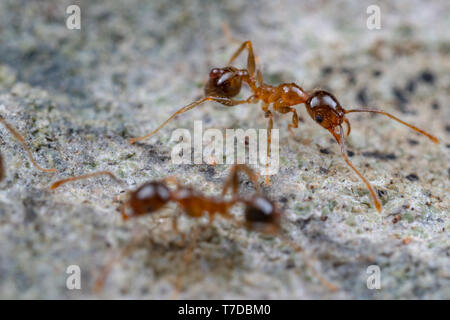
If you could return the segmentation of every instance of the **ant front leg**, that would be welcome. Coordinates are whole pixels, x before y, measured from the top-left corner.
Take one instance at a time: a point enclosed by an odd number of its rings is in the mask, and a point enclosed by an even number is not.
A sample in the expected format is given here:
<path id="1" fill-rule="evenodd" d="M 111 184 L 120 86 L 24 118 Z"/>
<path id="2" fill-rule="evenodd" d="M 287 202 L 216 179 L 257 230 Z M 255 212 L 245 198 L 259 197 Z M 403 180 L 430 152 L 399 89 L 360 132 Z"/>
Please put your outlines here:
<path id="1" fill-rule="evenodd" d="M 373 188 L 369 182 L 353 165 L 348 158 L 347 153 L 346 146 L 344 140 L 344 132 L 343 128 L 341 125 L 329 130 L 330 132 L 334 137 L 340 146 L 341 148 L 341 153 L 344 159 L 347 164 L 360 178 L 364 183 L 369 191 L 372 198 L 375 206 L 378 212 L 382 212 L 382 206 Z M 338 133 L 334 130 L 337 128 L 339 129 L 339 133 Z"/>
<path id="2" fill-rule="evenodd" d="M 274 102 L 273 106 L 274 110 L 275 110 L 283 114 L 287 113 L 292 112 L 292 120 L 291 124 L 288 125 L 288 129 L 292 137 L 295 138 L 295 134 L 293 130 L 293 128 L 298 128 L 298 115 L 296 109 L 291 107 L 284 102 L 281 99 Z"/>

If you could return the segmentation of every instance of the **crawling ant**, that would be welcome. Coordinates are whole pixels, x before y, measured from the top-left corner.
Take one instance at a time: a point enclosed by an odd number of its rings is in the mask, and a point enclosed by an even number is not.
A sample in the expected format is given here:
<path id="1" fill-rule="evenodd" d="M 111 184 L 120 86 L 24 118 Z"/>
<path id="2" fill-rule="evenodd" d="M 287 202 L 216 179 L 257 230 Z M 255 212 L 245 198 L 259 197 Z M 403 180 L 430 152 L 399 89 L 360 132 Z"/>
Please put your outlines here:
<path id="1" fill-rule="evenodd" d="M 344 138 L 350 134 L 351 128 L 350 123 L 346 115 L 350 113 L 365 112 L 382 114 L 426 136 L 435 143 L 439 143 L 438 139 L 430 134 L 384 111 L 365 109 L 344 109 L 334 95 L 324 90 L 317 89 L 310 91 L 306 91 L 295 83 L 284 83 L 277 86 L 268 85 L 263 82 L 263 76 L 260 70 L 256 70 L 255 55 L 250 41 L 245 41 L 232 56 L 226 67 L 211 69 L 208 80 L 204 89 L 205 97 L 191 103 L 181 108 L 153 131 L 146 135 L 130 139 L 131 144 L 151 137 L 176 116 L 190 110 L 207 101 L 214 101 L 228 107 L 236 106 L 241 104 L 261 102 L 262 111 L 268 120 L 267 158 L 267 167 L 270 152 L 271 132 L 273 125 L 273 112 L 278 112 L 282 114 L 292 113 L 292 122 L 287 126 L 290 133 L 294 135 L 293 129 L 298 127 L 298 118 L 297 112 L 293 105 L 305 104 L 308 113 L 313 120 L 330 132 L 340 146 L 342 155 L 346 163 L 360 178 L 368 188 L 376 208 L 381 213 L 382 206 L 371 185 L 366 179 L 352 164 L 348 158 Z M 230 65 L 244 50 L 248 50 L 247 69 L 239 69 Z M 248 85 L 252 94 L 249 98 L 242 100 L 232 99 L 240 93 L 243 82 Z M 348 127 L 344 135 L 343 123 Z M 268 183 L 268 175 L 265 182 Z"/>
<path id="2" fill-rule="evenodd" d="M 123 220 L 144 216 L 157 212 L 170 203 L 177 203 L 179 210 L 173 215 L 172 226 L 174 231 L 179 233 L 177 221 L 183 211 L 189 218 L 200 218 L 207 214 L 210 226 L 216 214 L 236 222 L 249 230 L 271 235 L 277 235 L 281 237 L 298 252 L 302 250 L 299 246 L 282 235 L 280 227 L 282 212 L 276 204 L 261 194 L 257 183 L 258 177 L 247 165 L 234 165 L 231 169 L 229 176 L 222 189 L 221 197 L 209 197 L 191 187 L 183 186 L 173 176 L 161 180 L 146 182 L 135 190 L 128 192 L 128 199 L 120 206 L 120 212 Z M 256 187 L 257 193 L 247 198 L 240 195 L 238 191 L 239 181 L 239 172 L 244 172 L 250 179 Z M 107 175 L 117 181 L 121 181 L 108 171 L 101 171 L 93 173 L 70 177 L 56 182 L 51 185 L 51 191 L 65 183 L 102 175 Z M 309 261 L 305 259 L 306 266 L 321 283 L 331 291 L 337 290 L 336 286 L 325 279 L 315 271 Z M 235 221 L 234 216 L 229 213 L 230 209 L 239 203 L 244 205 L 244 222 Z M 95 287 L 96 291 L 102 288 L 111 264 L 110 262 Z M 186 253 L 185 260 L 189 260 L 193 247 L 192 245 Z M 231 199 L 224 199 L 229 189 L 231 189 Z M 175 183 L 175 189 L 169 188 L 168 183 Z M 193 243 L 197 241 L 198 233 L 194 235 Z"/>
<path id="3" fill-rule="evenodd" d="M 35 168 L 41 171 L 46 172 L 51 172 L 55 173 L 58 171 L 54 168 L 48 169 L 40 167 L 34 159 L 30 150 L 25 142 L 23 136 L 18 133 L 0 114 L 0 121 L 7 129 L 19 142 L 23 147 L 27 153 L 28 157 Z M 2 181 L 5 176 L 6 171 L 1 153 L 0 154 L 0 181 Z"/>
<path id="4" fill-rule="evenodd" d="M 163 180 L 146 182 L 135 190 L 128 192 L 128 198 L 120 207 L 121 217 L 125 220 L 153 213 L 161 209 L 170 202 L 176 203 L 185 214 L 192 218 L 199 218 L 207 214 L 209 218 L 210 223 L 212 223 L 216 214 L 228 219 L 233 218 L 229 213 L 231 208 L 240 203 L 245 205 L 245 225 L 251 230 L 256 230 L 272 234 L 278 232 L 281 213 L 277 206 L 268 199 L 258 193 L 254 196 L 250 198 L 245 198 L 238 195 L 238 172 L 245 172 L 257 187 L 257 176 L 250 168 L 244 165 L 234 165 L 230 172 L 229 177 L 222 190 L 222 197 L 218 198 L 210 197 L 204 195 L 200 192 L 191 187 L 180 185 L 174 177 L 169 177 Z M 50 188 L 53 190 L 68 182 L 80 180 L 103 175 L 107 175 L 116 181 L 120 181 L 114 174 L 108 171 L 101 171 L 93 173 L 75 176 L 60 180 L 53 183 Z M 173 220 L 173 226 L 174 230 L 178 231 L 177 222 L 179 215 L 174 215 Z M 232 199 L 226 199 L 224 197 L 230 188 L 232 189 Z M 176 184 L 176 188 L 172 190 L 168 187 L 168 182 Z"/>

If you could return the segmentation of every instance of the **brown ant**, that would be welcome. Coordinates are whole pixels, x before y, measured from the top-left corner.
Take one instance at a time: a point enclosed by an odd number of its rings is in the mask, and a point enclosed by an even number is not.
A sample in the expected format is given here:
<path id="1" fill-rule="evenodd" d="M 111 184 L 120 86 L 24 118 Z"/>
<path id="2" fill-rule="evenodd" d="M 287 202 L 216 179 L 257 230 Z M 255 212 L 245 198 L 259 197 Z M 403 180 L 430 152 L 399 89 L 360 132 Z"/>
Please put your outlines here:
<path id="1" fill-rule="evenodd" d="M 181 108 L 153 131 L 146 135 L 129 139 L 131 144 L 151 137 L 176 116 L 194 108 L 207 101 L 214 101 L 226 106 L 231 107 L 242 104 L 261 102 L 262 111 L 268 120 L 267 158 L 267 167 L 270 152 L 271 132 L 273 125 L 273 112 L 278 112 L 283 114 L 292 113 L 292 122 L 287 126 L 290 133 L 294 135 L 293 129 L 298 127 L 298 119 L 297 111 L 293 106 L 304 103 L 311 118 L 331 133 L 340 146 L 342 155 L 345 161 L 350 167 L 362 180 L 368 188 L 377 210 L 381 212 L 381 205 L 371 185 L 357 169 L 352 165 L 347 156 L 344 140 L 344 131 L 341 124 L 345 123 L 347 127 L 346 136 L 350 134 L 351 129 L 349 120 L 347 119 L 346 114 L 357 112 L 366 112 L 382 114 L 405 125 L 426 136 L 434 142 L 439 143 L 438 139 L 430 134 L 384 111 L 364 109 L 357 109 L 345 110 L 332 94 L 324 90 L 313 90 L 307 92 L 295 83 L 284 83 L 277 86 L 273 86 L 263 83 L 263 77 L 260 70 L 256 70 L 255 55 L 250 41 L 245 41 L 232 56 L 227 67 L 211 69 L 208 80 L 204 89 L 205 97 L 191 103 Z M 247 69 L 237 69 L 230 64 L 246 49 L 248 52 Z M 238 95 L 243 83 L 247 83 L 252 93 L 250 97 L 244 100 L 234 100 L 233 98 Z M 268 109 L 272 105 L 272 111 Z M 268 175 L 265 181 L 268 182 Z"/>
<path id="2" fill-rule="evenodd" d="M 206 213 L 209 217 L 209 224 L 212 223 L 216 214 L 234 221 L 234 216 L 229 213 L 230 209 L 239 203 L 244 205 L 245 210 L 243 223 L 237 222 L 250 230 L 272 235 L 279 235 L 297 251 L 302 250 L 298 245 L 282 236 L 280 226 L 282 212 L 276 204 L 261 194 L 257 183 L 258 177 L 247 165 L 234 165 L 231 169 L 229 176 L 222 189 L 221 197 L 217 198 L 206 196 L 191 187 L 181 186 L 174 177 L 169 177 L 162 180 L 146 182 L 135 190 L 128 193 L 128 198 L 120 207 L 121 216 L 123 220 L 139 217 L 157 212 L 171 202 L 176 203 L 182 210 L 173 216 L 172 225 L 174 231 L 179 232 L 177 222 L 181 212 L 192 218 L 202 218 Z M 238 173 L 245 172 L 257 189 L 257 193 L 249 197 L 241 197 L 238 192 L 239 180 Z M 51 191 L 65 183 L 101 175 L 107 175 L 117 181 L 121 181 L 108 171 L 100 171 L 94 173 L 71 177 L 56 182 L 51 185 Z M 334 291 L 338 288 L 318 274 L 307 259 L 305 259 L 306 266 L 321 283 L 330 290 Z M 106 269 L 95 286 L 96 290 L 101 289 L 112 263 L 118 260 L 114 259 L 111 263 L 107 264 Z M 189 261 L 193 245 L 186 253 L 185 260 Z M 231 199 L 225 199 L 225 195 L 231 187 L 232 195 Z M 175 184 L 175 189 L 169 189 L 168 182 Z M 193 243 L 197 241 L 198 232 L 194 237 Z"/>
<path id="3" fill-rule="evenodd" d="M 40 167 L 34 159 L 30 150 L 26 144 L 24 139 L 22 135 L 20 135 L 0 114 L 0 121 L 7 129 L 19 142 L 22 145 L 34 167 L 41 171 L 46 172 L 51 172 L 55 173 L 58 171 L 54 168 L 48 169 Z M 0 152 L 0 181 L 2 181 L 5 176 L 6 170 L 4 166 L 3 159 L 3 158 Z"/>
<path id="4" fill-rule="evenodd" d="M 239 203 L 244 204 L 246 208 L 245 213 L 246 220 L 245 224 L 249 229 L 261 231 L 272 234 L 278 232 L 281 213 L 275 204 L 266 198 L 258 194 L 250 198 L 246 198 L 238 196 L 238 173 L 242 171 L 246 173 L 257 187 L 257 176 L 250 168 L 245 165 L 234 165 L 230 172 L 229 177 L 222 190 L 222 197 L 218 198 L 208 197 L 204 195 L 200 192 L 190 187 L 180 185 L 174 177 L 169 177 L 163 180 L 146 182 L 135 190 L 128 193 L 128 199 L 120 206 L 121 217 L 125 220 L 153 213 L 161 209 L 170 202 L 175 202 L 190 218 L 201 218 L 207 213 L 211 224 L 216 214 L 228 219 L 232 218 L 228 211 L 234 206 Z M 57 181 L 51 185 L 51 191 L 68 182 L 80 180 L 102 175 L 107 175 L 116 181 L 120 181 L 114 174 L 108 171 L 101 171 L 72 177 Z M 224 198 L 229 188 L 232 188 L 232 198 L 228 200 Z M 173 218 L 173 226 L 174 230 L 178 230 L 177 225 L 177 220 L 179 216 L 175 215 Z M 174 183 L 177 187 L 172 191 L 167 184 L 167 182 Z"/>

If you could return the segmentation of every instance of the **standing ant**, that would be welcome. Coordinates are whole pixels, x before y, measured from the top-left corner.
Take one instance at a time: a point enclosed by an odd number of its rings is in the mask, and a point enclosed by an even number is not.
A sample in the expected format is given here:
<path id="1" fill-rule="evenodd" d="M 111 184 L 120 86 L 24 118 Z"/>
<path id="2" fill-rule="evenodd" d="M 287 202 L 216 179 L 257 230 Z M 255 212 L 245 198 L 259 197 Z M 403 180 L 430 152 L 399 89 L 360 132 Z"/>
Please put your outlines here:
<path id="1" fill-rule="evenodd" d="M 24 139 L 22 135 L 20 135 L 0 114 L 0 121 L 7 129 L 19 142 L 22 145 L 26 152 L 30 160 L 34 167 L 41 171 L 46 172 L 51 172 L 55 173 L 58 171 L 54 168 L 48 169 L 40 167 L 34 159 L 30 150 L 26 144 Z M 6 170 L 4 166 L 3 159 L 3 158 L 0 152 L 0 181 L 2 181 L 5 176 Z"/>
<path id="2" fill-rule="evenodd" d="M 293 106 L 300 104 L 305 104 L 308 113 L 313 120 L 330 132 L 339 144 L 343 158 L 353 171 L 358 175 L 368 188 L 377 210 L 381 212 L 382 206 L 369 182 L 364 177 L 352 164 L 348 159 L 344 139 L 344 131 L 341 124 L 345 123 L 347 127 L 346 135 L 350 135 L 351 125 L 345 114 L 360 112 L 378 113 L 397 121 L 426 136 L 434 142 L 439 143 L 438 139 L 430 134 L 384 111 L 364 109 L 357 109 L 345 110 L 334 96 L 334 95 L 324 90 L 317 89 L 307 92 L 295 83 L 285 83 L 275 86 L 263 83 L 263 77 L 260 70 L 256 70 L 255 55 L 254 55 L 251 41 L 245 41 L 232 56 L 227 67 L 211 69 L 208 80 L 204 89 L 205 97 L 186 105 L 177 111 L 153 131 L 146 135 L 129 139 L 131 144 L 151 137 L 176 116 L 190 110 L 207 101 L 214 101 L 229 107 L 247 103 L 254 103 L 261 102 L 262 111 L 268 120 L 267 158 L 266 166 L 268 167 L 271 139 L 271 131 L 273 127 L 273 112 L 278 112 L 282 114 L 292 113 L 292 122 L 287 126 L 290 133 L 294 135 L 293 128 L 298 128 L 298 119 L 297 111 Z M 248 52 L 247 69 L 240 69 L 230 66 L 233 62 L 246 48 Z M 243 83 L 247 83 L 252 93 L 250 97 L 244 100 L 234 100 L 233 98 L 238 95 Z M 268 109 L 272 105 L 272 111 Z M 268 183 L 268 175 L 265 182 Z"/>
<path id="3" fill-rule="evenodd" d="M 139 217 L 157 212 L 171 202 L 177 203 L 179 209 L 173 217 L 172 226 L 175 232 L 179 233 L 177 222 L 181 212 L 192 218 L 200 218 L 207 214 L 209 218 L 209 225 L 211 225 L 216 214 L 234 221 L 234 216 L 229 213 L 230 209 L 239 203 L 245 206 L 243 223 L 239 223 L 249 230 L 282 237 L 297 251 L 302 250 L 299 246 L 281 234 L 280 225 L 282 212 L 276 204 L 261 194 L 257 183 L 258 177 L 247 165 L 234 165 L 231 169 L 229 176 L 222 189 L 221 197 L 219 198 L 205 196 L 200 192 L 192 188 L 180 185 L 175 177 L 169 177 L 162 180 L 146 182 L 135 190 L 128 193 L 128 199 L 120 206 L 120 212 L 123 220 Z M 238 192 L 239 180 L 238 172 L 245 172 L 257 189 L 257 193 L 250 197 L 241 197 Z M 72 177 L 57 181 L 51 185 L 51 191 L 70 181 L 75 181 L 101 175 L 107 175 L 117 181 L 121 181 L 108 171 L 101 171 Z M 337 287 L 325 279 L 315 271 L 306 257 L 305 265 L 320 282 L 331 291 L 336 291 Z M 111 264 L 110 262 L 95 287 L 97 290 L 102 288 Z M 193 245 L 186 251 L 185 262 L 187 263 L 195 246 Z M 231 199 L 225 199 L 225 195 L 231 187 L 232 193 Z M 175 189 L 169 189 L 168 182 L 175 184 Z M 194 235 L 192 243 L 196 244 L 198 232 Z"/>

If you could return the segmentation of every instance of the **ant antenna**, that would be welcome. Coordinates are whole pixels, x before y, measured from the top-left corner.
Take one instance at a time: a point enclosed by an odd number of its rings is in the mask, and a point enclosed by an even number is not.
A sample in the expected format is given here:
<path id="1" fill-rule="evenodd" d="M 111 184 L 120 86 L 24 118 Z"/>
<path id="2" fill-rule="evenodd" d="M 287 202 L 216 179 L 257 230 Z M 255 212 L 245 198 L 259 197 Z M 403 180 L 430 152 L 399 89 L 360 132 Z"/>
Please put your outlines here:
<path id="1" fill-rule="evenodd" d="M 409 127 L 417 132 L 418 132 L 426 136 L 435 143 L 438 144 L 440 143 L 438 139 L 432 135 L 410 124 L 405 122 L 394 116 L 393 115 L 383 111 L 370 109 L 353 109 L 349 110 L 344 110 L 344 113 L 365 112 L 376 113 L 385 115 L 392 119 Z"/>
<path id="2" fill-rule="evenodd" d="M 0 114 L 0 121 L 20 143 L 23 147 L 27 153 L 28 156 L 34 167 L 41 171 L 57 173 L 57 170 L 53 168 L 49 169 L 44 168 L 39 166 L 34 159 L 30 150 L 26 144 L 23 137 L 15 130 Z"/>
<path id="3" fill-rule="evenodd" d="M 101 175 L 107 175 L 114 180 L 120 183 L 124 182 L 123 181 L 117 178 L 115 175 L 108 171 L 98 171 L 100 172 L 96 172 L 82 175 L 78 176 L 71 177 L 64 179 L 58 181 L 52 184 L 50 189 L 53 190 L 66 183 L 71 181 L 75 181 L 88 178 L 95 177 Z"/>

